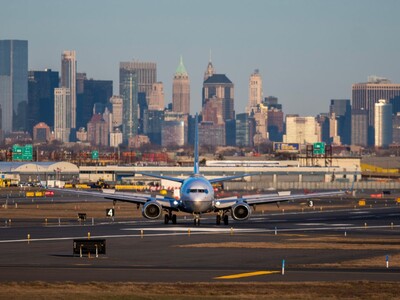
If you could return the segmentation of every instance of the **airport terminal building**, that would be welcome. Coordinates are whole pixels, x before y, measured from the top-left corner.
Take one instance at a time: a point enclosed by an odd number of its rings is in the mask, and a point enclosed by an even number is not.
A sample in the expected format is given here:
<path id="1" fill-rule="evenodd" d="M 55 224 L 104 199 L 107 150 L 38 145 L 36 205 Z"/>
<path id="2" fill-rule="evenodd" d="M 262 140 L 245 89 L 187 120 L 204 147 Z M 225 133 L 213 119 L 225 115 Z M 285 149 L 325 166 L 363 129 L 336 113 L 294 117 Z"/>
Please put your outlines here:
<path id="1" fill-rule="evenodd" d="M 307 166 L 306 162 L 301 160 L 275 161 L 207 161 L 206 165 L 200 167 L 200 172 L 208 178 L 245 174 L 255 174 L 251 176 L 222 183 L 225 190 L 231 190 L 312 189 L 350 189 L 351 183 L 357 181 L 360 186 L 361 177 L 360 158 L 333 158 L 331 166 L 325 167 L 323 159 L 313 161 L 313 166 Z M 193 166 L 166 166 L 132 165 L 118 166 L 114 165 L 98 166 L 80 166 L 67 162 L 0 162 L 0 170 L 2 178 L 8 178 L 17 184 L 26 183 L 40 183 L 45 186 L 62 186 L 68 182 L 92 183 L 102 180 L 111 184 L 156 185 L 166 188 L 176 188 L 178 184 L 167 180 L 161 180 L 141 175 L 141 173 L 150 173 L 160 175 L 185 178 L 193 172 Z M 368 188 L 382 188 L 382 183 L 377 182 L 373 183 L 369 182 Z M 397 182 L 392 182 L 393 188 L 399 188 Z"/>

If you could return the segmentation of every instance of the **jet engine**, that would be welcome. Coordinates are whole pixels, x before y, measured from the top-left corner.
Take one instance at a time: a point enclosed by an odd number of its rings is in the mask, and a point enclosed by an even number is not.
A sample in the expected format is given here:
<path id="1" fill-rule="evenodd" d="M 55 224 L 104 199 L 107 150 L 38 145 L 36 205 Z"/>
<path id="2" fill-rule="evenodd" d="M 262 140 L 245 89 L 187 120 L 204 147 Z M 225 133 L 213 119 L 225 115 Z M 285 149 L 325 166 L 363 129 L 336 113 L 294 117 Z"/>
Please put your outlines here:
<path id="1" fill-rule="evenodd" d="M 235 220 L 243 221 L 249 218 L 251 214 L 251 210 L 250 206 L 246 203 L 239 203 L 233 206 L 231 211 L 232 217 Z"/>
<path id="2" fill-rule="evenodd" d="M 158 203 L 155 201 L 151 201 L 147 202 L 143 205 L 142 214 L 145 218 L 150 219 L 157 219 L 161 216 L 162 210 L 162 206 Z"/>

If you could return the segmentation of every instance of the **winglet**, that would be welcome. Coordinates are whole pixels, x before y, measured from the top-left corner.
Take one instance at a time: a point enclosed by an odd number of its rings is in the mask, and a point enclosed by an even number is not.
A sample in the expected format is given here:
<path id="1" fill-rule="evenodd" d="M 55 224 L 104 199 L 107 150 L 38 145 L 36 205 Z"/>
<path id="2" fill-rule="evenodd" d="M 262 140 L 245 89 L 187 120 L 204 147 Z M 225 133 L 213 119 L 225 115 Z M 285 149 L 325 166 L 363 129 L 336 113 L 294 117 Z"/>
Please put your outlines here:
<path id="1" fill-rule="evenodd" d="M 199 174 L 199 145 L 198 126 L 198 113 L 196 113 L 195 120 L 195 129 L 194 148 L 194 174 Z"/>

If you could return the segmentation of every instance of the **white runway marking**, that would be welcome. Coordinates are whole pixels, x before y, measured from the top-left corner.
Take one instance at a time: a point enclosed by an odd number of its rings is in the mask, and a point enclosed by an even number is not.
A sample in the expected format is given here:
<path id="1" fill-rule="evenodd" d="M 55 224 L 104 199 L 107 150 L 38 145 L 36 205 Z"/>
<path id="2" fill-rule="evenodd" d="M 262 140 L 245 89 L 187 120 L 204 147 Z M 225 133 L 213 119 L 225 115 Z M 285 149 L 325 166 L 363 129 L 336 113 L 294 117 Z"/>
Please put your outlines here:
<path id="1" fill-rule="evenodd" d="M 253 232 L 258 231 L 263 229 L 250 229 L 242 228 L 244 229 L 229 227 L 176 227 L 171 227 L 165 226 L 167 227 L 163 227 L 143 228 L 144 232 L 151 231 L 173 232 L 183 232 L 187 233 L 190 228 L 190 232 L 225 232 L 230 233 L 232 229 L 235 232 Z M 139 231 L 143 229 L 139 228 L 124 228 L 120 230 L 133 231 Z"/>
<path id="2" fill-rule="evenodd" d="M 342 227 L 349 226 L 353 226 L 356 224 L 338 224 L 332 223 L 334 224 L 324 223 L 298 223 L 295 225 L 302 226 L 318 226 L 335 227 Z"/>

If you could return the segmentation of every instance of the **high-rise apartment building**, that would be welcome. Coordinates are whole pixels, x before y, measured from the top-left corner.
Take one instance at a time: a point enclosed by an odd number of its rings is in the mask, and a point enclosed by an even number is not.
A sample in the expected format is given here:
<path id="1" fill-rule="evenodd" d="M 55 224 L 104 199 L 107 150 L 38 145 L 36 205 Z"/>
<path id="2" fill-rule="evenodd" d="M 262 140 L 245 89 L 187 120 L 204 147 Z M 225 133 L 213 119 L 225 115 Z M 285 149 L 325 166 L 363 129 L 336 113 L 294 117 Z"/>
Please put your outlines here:
<path id="1" fill-rule="evenodd" d="M 320 137 L 318 133 L 317 123 L 315 118 L 310 116 L 308 117 L 300 117 L 297 115 L 286 115 L 286 133 L 283 137 L 283 142 L 288 143 L 310 144 L 315 143 L 320 141 Z"/>
<path id="2" fill-rule="evenodd" d="M 392 106 L 387 100 L 381 99 L 375 104 L 375 113 L 374 111 L 375 119 L 375 146 L 382 148 L 388 148 L 392 141 L 393 136 L 392 125 Z"/>
<path id="3" fill-rule="evenodd" d="M 28 96 L 28 41 L 24 40 L 0 40 L 0 104 L 2 113 L 1 124 L 1 128 L 5 133 L 9 132 L 22 130 L 26 130 Z"/>
<path id="4" fill-rule="evenodd" d="M 70 110 L 70 106 L 71 102 L 70 97 L 71 97 L 69 88 L 61 87 L 63 88 L 58 88 L 54 89 L 54 127 L 55 139 L 64 142 L 69 142 L 70 134 L 71 132 L 70 121 L 68 118 Z"/>
<path id="5" fill-rule="evenodd" d="M 185 67 L 183 63 L 183 59 L 181 56 L 180 61 L 178 66 L 174 75 L 173 82 L 172 108 L 173 111 L 188 114 L 190 113 L 190 82 L 188 74 Z"/>
<path id="6" fill-rule="evenodd" d="M 128 144 L 130 139 L 134 138 L 138 133 L 139 122 L 138 118 L 139 114 L 138 93 L 138 89 L 137 74 L 135 71 L 130 72 L 129 74 L 124 71 L 123 77 L 120 77 L 120 94 L 123 100 L 123 118 L 122 122 L 123 128 L 123 140 L 124 144 Z"/>
<path id="7" fill-rule="evenodd" d="M 70 102 L 67 106 L 66 116 L 67 124 L 68 128 L 72 129 L 76 128 L 77 93 L 76 88 L 76 73 L 77 69 L 76 52 L 73 50 L 67 50 L 62 53 L 61 72 L 61 78 L 60 87 L 66 88 L 70 90 L 70 95 L 68 101 Z"/>
<path id="8" fill-rule="evenodd" d="M 331 128 L 336 130 L 333 130 L 330 135 L 332 138 L 336 136 L 340 137 L 340 144 L 347 145 L 351 145 L 351 108 L 350 99 L 332 99 L 330 103 L 330 112 L 331 124 L 335 125 Z"/>
<path id="9" fill-rule="evenodd" d="M 249 93 L 248 104 L 246 108 L 246 112 L 249 113 L 251 112 L 253 108 L 257 107 L 258 105 L 262 103 L 263 99 L 262 78 L 260 74 L 258 69 L 256 69 L 251 75 L 249 81 Z"/>
<path id="10" fill-rule="evenodd" d="M 43 71 L 29 71 L 28 76 L 28 93 L 29 117 L 27 121 L 28 126 L 27 130 L 31 132 L 34 126 L 40 122 L 45 122 L 49 127 L 54 127 L 54 89 L 59 87 L 59 73 L 50 69 L 46 69 Z"/>
<path id="11" fill-rule="evenodd" d="M 362 109 L 368 111 L 368 145 L 370 146 L 374 145 L 374 107 L 375 103 L 377 103 L 379 99 L 385 99 L 395 107 L 399 106 L 398 104 L 400 101 L 400 84 L 391 83 L 391 81 L 387 79 L 374 76 L 370 76 L 367 83 L 362 83 L 352 84 L 352 109 L 356 110 L 360 110 Z M 357 135 L 357 132 L 354 134 Z"/>

